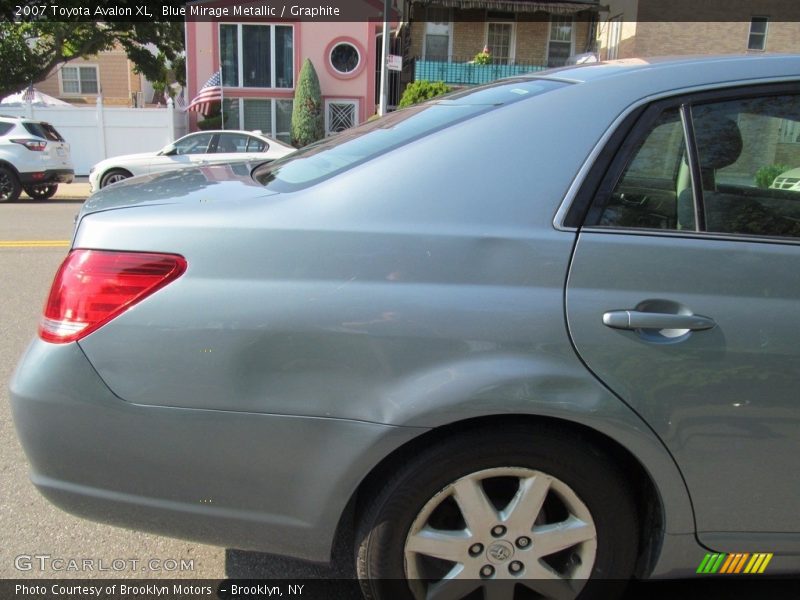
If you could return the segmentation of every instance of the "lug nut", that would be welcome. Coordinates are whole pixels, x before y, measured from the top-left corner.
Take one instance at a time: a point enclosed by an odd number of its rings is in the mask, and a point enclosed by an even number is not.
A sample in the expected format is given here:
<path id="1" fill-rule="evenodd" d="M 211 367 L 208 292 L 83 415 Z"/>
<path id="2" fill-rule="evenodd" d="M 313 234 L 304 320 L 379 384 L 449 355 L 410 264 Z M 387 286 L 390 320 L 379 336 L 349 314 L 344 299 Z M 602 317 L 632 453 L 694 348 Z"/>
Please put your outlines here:
<path id="1" fill-rule="evenodd" d="M 481 554 L 483 550 L 483 545 L 479 543 L 477 543 L 470 546 L 469 550 L 469 554 L 473 557 L 477 556 Z"/>
<path id="2" fill-rule="evenodd" d="M 486 578 L 492 577 L 494 574 L 494 569 L 495 568 L 490 565 L 486 565 L 482 567 L 480 571 L 481 577 Z"/>
<path id="3" fill-rule="evenodd" d="M 518 574 L 522 571 L 524 567 L 522 563 L 518 561 L 512 561 L 509 565 L 509 571 L 513 574 Z"/>
<path id="4" fill-rule="evenodd" d="M 506 532 L 506 527 L 505 527 L 501 525 L 496 525 L 498 526 L 493 527 L 491 531 L 491 534 L 495 537 L 499 537 L 503 536 Z"/>
<path id="5" fill-rule="evenodd" d="M 523 536 L 516 540 L 516 544 L 518 548 L 526 548 L 530 546 L 531 542 L 530 538 Z"/>

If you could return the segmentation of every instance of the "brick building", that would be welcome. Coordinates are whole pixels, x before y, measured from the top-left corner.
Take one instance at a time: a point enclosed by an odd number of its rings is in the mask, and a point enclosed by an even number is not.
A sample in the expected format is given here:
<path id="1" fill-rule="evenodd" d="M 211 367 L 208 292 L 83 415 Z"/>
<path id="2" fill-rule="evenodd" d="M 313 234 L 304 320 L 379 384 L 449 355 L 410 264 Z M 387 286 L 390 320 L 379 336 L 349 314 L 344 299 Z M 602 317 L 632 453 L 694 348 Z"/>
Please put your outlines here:
<path id="1" fill-rule="evenodd" d="M 598 2 L 590 0 L 580 2 L 560 1 L 540 2 L 532 0 L 413 0 L 405 7 L 409 23 L 404 52 L 408 61 L 414 64 L 413 79 L 441 80 L 454 85 L 483 83 L 501 77 L 565 64 L 569 57 L 595 50 L 595 26 L 598 16 Z M 488 48 L 491 58 L 488 65 L 475 64 L 475 55 Z"/>
<path id="2" fill-rule="evenodd" d="M 609 0 L 601 13 L 597 31 L 598 48 L 601 59 L 700 54 L 721 54 L 775 52 L 800 53 L 800 3 L 795 0 L 761 0 L 757 2 L 701 2 L 685 0 L 676 0 L 668 2 L 652 0 Z"/>
<path id="3" fill-rule="evenodd" d="M 73 104 L 94 104 L 99 93 L 102 92 L 104 105 L 119 106 L 131 106 L 135 103 L 150 102 L 153 97 L 152 87 L 143 76 L 134 72 L 133 64 L 122 49 L 113 49 L 85 59 L 75 59 L 58 66 L 45 80 L 36 84 L 36 88 L 41 92 Z"/>

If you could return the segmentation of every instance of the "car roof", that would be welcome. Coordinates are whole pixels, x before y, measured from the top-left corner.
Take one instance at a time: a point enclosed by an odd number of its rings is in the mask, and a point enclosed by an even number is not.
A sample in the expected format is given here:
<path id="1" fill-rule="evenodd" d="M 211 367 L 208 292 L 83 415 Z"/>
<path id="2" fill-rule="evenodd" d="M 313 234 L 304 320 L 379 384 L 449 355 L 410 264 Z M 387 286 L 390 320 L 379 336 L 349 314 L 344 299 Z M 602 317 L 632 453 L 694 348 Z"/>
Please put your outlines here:
<path id="1" fill-rule="evenodd" d="M 770 54 L 756 55 L 685 56 L 633 58 L 569 66 L 538 73 L 531 73 L 526 77 L 555 79 L 577 83 L 590 83 L 618 79 L 628 84 L 634 83 L 648 93 L 677 89 L 693 85 L 734 83 L 759 79 L 800 77 L 800 54 Z"/>

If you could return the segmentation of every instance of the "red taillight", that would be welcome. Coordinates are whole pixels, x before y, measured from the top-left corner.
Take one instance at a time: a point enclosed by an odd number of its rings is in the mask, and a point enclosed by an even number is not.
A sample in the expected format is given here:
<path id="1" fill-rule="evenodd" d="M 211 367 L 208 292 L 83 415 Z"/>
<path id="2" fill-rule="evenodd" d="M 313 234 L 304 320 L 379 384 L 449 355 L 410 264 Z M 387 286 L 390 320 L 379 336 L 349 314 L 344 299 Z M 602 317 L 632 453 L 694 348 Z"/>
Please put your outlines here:
<path id="1" fill-rule="evenodd" d="M 29 150 L 34 151 L 42 151 L 47 147 L 47 142 L 42 140 L 30 139 L 11 139 L 10 141 L 14 143 L 20 144 L 24 146 Z"/>
<path id="2" fill-rule="evenodd" d="M 169 254 L 107 251 L 76 249 L 67 256 L 55 276 L 39 327 L 39 336 L 45 341 L 63 343 L 74 341 L 84 337 L 119 315 L 132 306 L 179 277 L 185 272 L 187 263 L 183 257 Z"/>

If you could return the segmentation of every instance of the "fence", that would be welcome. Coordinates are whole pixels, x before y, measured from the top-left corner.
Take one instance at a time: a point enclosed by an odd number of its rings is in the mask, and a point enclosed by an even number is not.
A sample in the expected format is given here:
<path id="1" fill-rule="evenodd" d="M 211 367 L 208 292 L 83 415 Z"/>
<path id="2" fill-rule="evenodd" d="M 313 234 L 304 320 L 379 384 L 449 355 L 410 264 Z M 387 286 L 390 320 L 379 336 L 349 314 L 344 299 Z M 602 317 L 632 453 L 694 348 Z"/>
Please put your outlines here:
<path id="1" fill-rule="evenodd" d="M 135 108 L 103 107 L 100 97 L 95 107 L 30 106 L 1 106 L 0 111 L 3 115 L 27 117 L 52 123 L 70 145 L 71 155 L 76 175 L 88 175 L 90 168 L 99 161 L 109 157 L 132 153 L 155 151 L 185 134 L 187 130 L 186 114 L 174 108 L 170 99 L 166 108 Z"/>
<path id="2" fill-rule="evenodd" d="M 462 85 L 474 85 L 488 83 L 503 78 L 546 69 L 543 65 L 525 61 L 516 61 L 512 64 L 477 64 L 468 59 L 460 60 L 453 56 L 450 60 L 425 60 L 417 58 L 415 62 L 414 75 L 415 80 L 442 81 L 449 84 Z"/>

